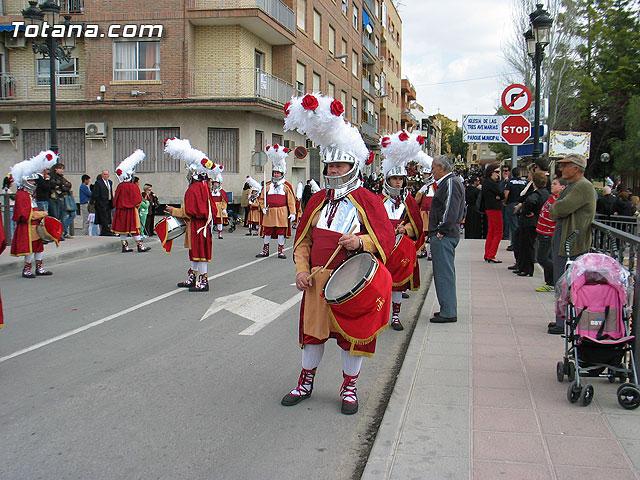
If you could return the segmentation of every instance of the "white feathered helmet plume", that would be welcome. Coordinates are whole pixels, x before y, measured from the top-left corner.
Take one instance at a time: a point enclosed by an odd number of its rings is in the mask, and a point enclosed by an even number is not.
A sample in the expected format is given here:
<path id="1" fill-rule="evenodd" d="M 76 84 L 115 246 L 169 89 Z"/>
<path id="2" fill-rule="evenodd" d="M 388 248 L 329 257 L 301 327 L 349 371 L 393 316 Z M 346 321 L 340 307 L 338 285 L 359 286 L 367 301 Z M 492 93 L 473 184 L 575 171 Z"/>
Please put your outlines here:
<path id="1" fill-rule="evenodd" d="M 279 172 L 283 175 L 277 179 L 272 176 L 272 183 L 279 183 L 283 181 L 286 175 L 287 168 L 286 161 L 287 156 L 290 151 L 290 149 L 281 145 L 276 144 L 272 145 L 266 145 L 266 153 L 269 159 L 272 163 L 272 172 Z"/>
<path id="2" fill-rule="evenodd" d="M 308 94 L 303 97 L 292 97 L 291 101 L 285 104 L 284 109 L 286 116 L 284 130 L 296 130 L 307 137 L 320 147 L 321 158 L 324 164 L 343 162 L 351 164 L 352 168 L 348 173 L 338 176 L 329 176 L 324 173 L 325 187 L 333 191 L 334 198 L 340 198 L 359 187 L 359 172 L 364 168 L 365 164 L 370 164 L 373 158 L 366 146 L 358 129 L 344 120 L 344 107 L 340 101 L 320 94 Z"/>
<path id="3" fill-rule="evenodd" d="M 10 176 L 15 180 L 17 188 L 26 190 L 32 193 L 35 191 L 35 185 L 32 181 L 39 177 L 44 170 L 49 169 L 58 162 L 58 155 L 51 150 L 41 151 L 41 152 L 35 156 L 15 164 L 10 171 Z"/>
<path id="4" fill-rule="evenodd" d="M 213 162 L 202 152 L 192 147 L 188 139 L 174 138 L 165 139 L 165 152 L 172 156 L 185 162 L 187 173 L 187 178 L 189 181 L 195 178 L 201 180 L 207 177 L 211 177 L 215 172 L 212 170 L 217 167 L 218 171 L 222 171 L 222 166 L 218 166 Z"/>
<path id="5" fill-rule="evenodd" d="M 296 189 L 296 193 L 295 195 L 298 200 L 301 200 L 303 195 L 304 187 L 302 183 L 303 182 L 299 182 Z"/>
<path id="6" fill-rule="evenodd" d="M 116 174 L 120 182 L 132 181 L 135 171 L 135 167 L 141 162 L 145 159 L 146 155 L 144 151 L 140 149 L 138 149 L 122 161 L 118 166 L 115 171 Z"/>
<path id="7" fill-rule="evenodd" d="M 406 163 L 416 160 L 417 155 L 421 150 L 424 143 L 424 138 L 415 132 L 410 134 L 403 130 L 390 135 L 384 136 L 380 138 L 381 151 L 384 156 L 382 167 L 384 178 L 384 183 L 383 188 L 385 193 L 393 197 L 404 195 L 404 189 L 407 185 L 407 179 Z M 389 178 L 393 176 L 397 176 L 406 177 L 401 188 L 392 187 L 388 182 Z"/>
<path id="8" fill-rule="evenodd" d="M 261 192 L 262 188 L 261 184 L 250 176 L 246 176 L 246 181 L 250 186 L 251 190 L 254 191 Z"/>
<path id="9" fill-rule="evenodd" d="M 312 194 L 314 194 L 320 191 L 321 189 L 320 187 L 314 179 L 310 179 L 312 180 L 310 181 Z"/>

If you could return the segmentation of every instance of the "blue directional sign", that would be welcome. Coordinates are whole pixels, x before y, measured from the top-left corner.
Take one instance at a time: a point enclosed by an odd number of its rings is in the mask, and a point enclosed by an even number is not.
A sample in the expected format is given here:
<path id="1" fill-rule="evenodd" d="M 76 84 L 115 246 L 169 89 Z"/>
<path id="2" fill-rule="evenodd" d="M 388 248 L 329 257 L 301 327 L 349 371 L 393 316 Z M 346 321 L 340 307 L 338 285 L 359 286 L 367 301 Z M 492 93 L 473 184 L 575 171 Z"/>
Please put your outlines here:
<path id="1" fill-rule="evenodd" d="M 463 132 L 463 140 L 468 143 L 504 143 L 501 133 L 501 125 L 506 116 L 498 115 L 464 115 L 462 124 Z"/>
<path id="2" fill-rule="evenodd" d="M 549 131 L 548 129 L 548 125 L 544 124 L 540 125 L 539 126 L 539 138 L 542 138 L 547 136 Z M 531 133 L 531 134 L 529 138 L 532 139 L 534 138 L 534 129 L 532 126 Z"/>
<path id="3" fill-rule="evenodd" d="M 517 146 L 517 155 L 522 157 L 527 156 L 532 156 L 533 152 L 534 143 L 529 143 L 529 144 L 525 144 Z M 548 146 L 547 142 L 539 142 L 541 155 L 547 152 Z"/>

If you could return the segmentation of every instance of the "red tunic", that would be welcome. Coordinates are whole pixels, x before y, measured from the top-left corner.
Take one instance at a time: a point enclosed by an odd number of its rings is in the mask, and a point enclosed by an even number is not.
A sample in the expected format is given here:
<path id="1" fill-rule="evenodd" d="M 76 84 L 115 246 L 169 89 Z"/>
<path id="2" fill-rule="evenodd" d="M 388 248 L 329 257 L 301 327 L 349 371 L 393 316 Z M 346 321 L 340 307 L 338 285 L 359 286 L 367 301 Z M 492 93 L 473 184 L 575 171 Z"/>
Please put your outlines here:
<path id="1" fill-rule="evenodd" d="M 134 184 L 130 182 L 123 182 L 118 185 L 113 200 L 115 211 L 113 217 L 111 230 L 117 234 L 123 234 L 140 235 L 140 221 L 138 211 L 138 207 L 142 201 L 141 193 L 138 187 Z"/>
<path id="2" fill-rule="evenodd" d="M 41 239 L 35 233 L 35 227 L 46 214 L 32 207 L 32 198 L 30 194 L 22 189 L 18 189 L 16 196 L 13 213 L 13 219 L 16 223 L 15 231 L 12 238 L 11 251 L 11 256 L 23 256 L 44 251 L 44 245 Z"/>
<path id="3" fill-rule="evenodd" d="M 218 212 L 212 198 L 207 182 L 196 181 L 191 184 L 185 193 L 184 200 L 184 212 L 190 220 L 188 228 L 190 229 L 190 248 L 189 253 L 191 261 L 203 261 L 210 262 L 212 258 L 212 235 L 210 229 L 210 224 Z"/>
<path id="4" fill-rule="evenodd" d="M 215 205 L 216 205 L 217 213 L 214 218 L 214 222 L 216 225 L 219 224 L 227 225 L 229 221 L 228 220 L 228 215 L 223 213 L 223 210 L 226 210 L 228 205 L 228 196 L 225 190 L 220 189 L 218 195 L 212 195 L 212 199 Z"/>

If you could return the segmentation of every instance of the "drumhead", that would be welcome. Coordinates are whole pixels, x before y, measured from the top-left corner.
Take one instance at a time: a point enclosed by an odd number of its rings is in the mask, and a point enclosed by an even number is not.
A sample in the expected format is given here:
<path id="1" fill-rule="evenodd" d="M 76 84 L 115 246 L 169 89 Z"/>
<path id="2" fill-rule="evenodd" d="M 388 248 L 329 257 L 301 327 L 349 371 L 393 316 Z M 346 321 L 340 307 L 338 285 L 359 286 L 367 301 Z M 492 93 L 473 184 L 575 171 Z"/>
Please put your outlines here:
<path id="1" fill-rule="evenodd" d="M 369 252 L 362 252 L 345 259 L 332 273 L 328 280 L 323 290 L 323 295 L 326 301 L 330 303 L 339 303 L 347 299 L 352 296 L 360 290 L 370 278 L 375 269 L 377 264 L 374 256 Z"/>

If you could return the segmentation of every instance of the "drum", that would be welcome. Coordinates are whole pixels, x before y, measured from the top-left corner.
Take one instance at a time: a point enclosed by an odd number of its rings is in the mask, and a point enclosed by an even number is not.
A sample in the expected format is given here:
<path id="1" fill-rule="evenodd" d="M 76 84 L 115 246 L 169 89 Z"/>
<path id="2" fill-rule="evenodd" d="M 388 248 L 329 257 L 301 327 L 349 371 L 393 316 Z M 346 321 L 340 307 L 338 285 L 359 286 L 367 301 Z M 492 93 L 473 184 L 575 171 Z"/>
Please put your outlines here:
<path id="1" fill-rule="evenodd" d="M 387 267 L 391 273 L 394 287 L 399 287 L 403 285 L 412 278 L 417 259 L 415 244 L 410 238 L 402 234 L 396 235 L 396 242 L 393 250 L 387 262 Z"/>
<path id="2" fill-rule="evenodd" d="M 176 217 L 172 216 L 165 216 L 155 224 L 154 229 L 160 236 L 160 232 L 163 233 L 165 238 L 160 240 L 166 242 L 171 241 L 180 236 L 186 232 L 186 225 L 185 221 L 181 218 Z"/>
<path id="3" fill-rule="evenodd" d="M 39 224 L 36 227 L 36 231 L 38 235 L 43 242 L 48 243 L 52 241 L 56 242 L 57 245 L 63 233 L 63 226 L 61 222 L 56 218 L 47 216 L 41 219 Z"/>
<path id="4" fill-rule="evenodd" d="M 347 258 L 330 274 L 321 294 L 331 310 L 332 316 L 344 337 L 355 343 L 366 343 L 373 340 L 381 330 L 388 324 L 391 295 L 391 275 L 384 265 L 373 255 L 368 252 L 362 252 Z"/>

